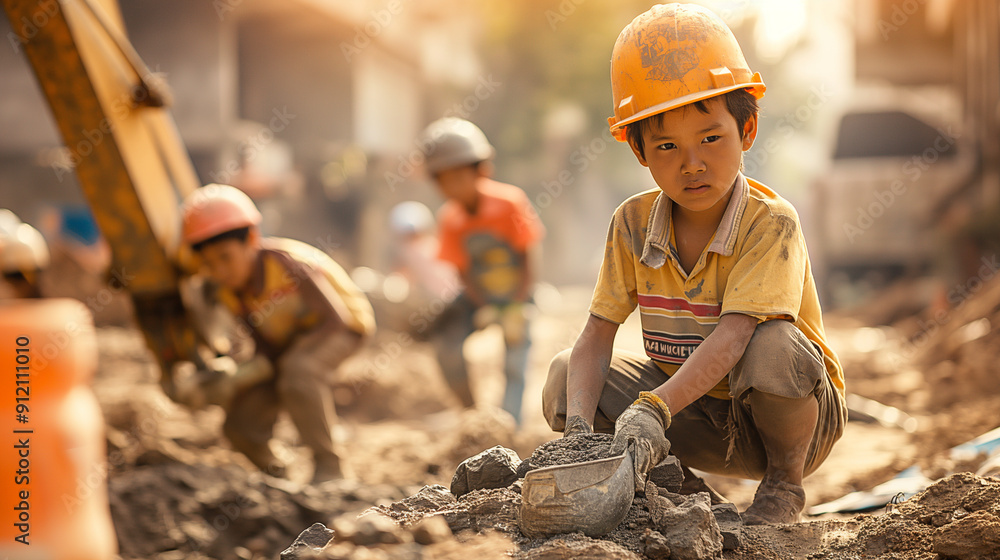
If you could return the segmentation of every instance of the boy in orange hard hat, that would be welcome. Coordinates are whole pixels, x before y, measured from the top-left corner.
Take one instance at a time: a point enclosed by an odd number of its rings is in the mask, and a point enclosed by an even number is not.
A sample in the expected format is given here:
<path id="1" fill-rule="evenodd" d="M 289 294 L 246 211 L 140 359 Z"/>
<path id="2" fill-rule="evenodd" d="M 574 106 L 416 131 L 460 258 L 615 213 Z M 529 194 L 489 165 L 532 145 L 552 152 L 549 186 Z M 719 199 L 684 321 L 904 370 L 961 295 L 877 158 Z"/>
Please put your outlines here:
<path id="1" fill-rule="evenodd" d="M 794 208 L 773 190 L 741 173 L 743 152 L 751 148 L 757 132 L 758 102 L 766 88 L 759 75 L 750 71 L 734 35 L 717 15 L 693 3 L 657 5 L 633 20 L 619 35 L 612 54 L 611 75 L 615 115 L 608 120 L 614 137 L 629 144 L 640 164 L 648 168 L 659 188 L 630 197 L 615 211 L 608 234 L 605 255 L 585 328 L 572 349 L 554 358 L 543 394 L 544 415 L 552 428 L 570 436 L 595 430 L 615 433 L 611 451 L 634 450 L 637 482 L 671 451 L 684 465 L 712 473 L 762 480 L 743 520 L 749 524 L 797 522 L 806 500 L 801 479 L 821 465 L 845 427 L 844 376 L 837 358 L 826 342 L 817 293 L 801 228 Z M 637 306 L 641 318 L 645 356 L 612 350 L 616 331 Z"/>
<path id="2" fill-rule="evenodd" d="M 336 417 L 330 380 L 343 360 L 356 351 L 375 328 L 371 304 L 335 261 L 319 250 L 298 241 L 260 236 L 261 213 L 246 194 L 231 186 L 211 184 L 195 191 L 184 202 L 182 236 L 199 257 L 207 276 L 219 286 L 218 299 L 248 326 L 256 345 L 256 356 L 231 378 L 252 371 L 259 382 L 239 387 L 222 402 L 227 410 L 224 432 L 235 448 L 266 472 L 283 477 L 285 467 L 272 453 L 269 444 L 279 409 L 286 409 L 304 442 L 313 452 L 315 461 L 313 483 L 343 477 L 346 469 L 331 434 Z"/>
<path id="3" fill-rule="evenodd" d="M 463 119 L 443 117 L 427 126 L 419 142 L 425 152 L 425 166 L 440 191 L 447 199 L 439 212 L 440 259 L 454 264 L 458 271 L 463 291 L 437 321 L 435 336 L 438 360 L 448 383 L 466 407 L 474 404 L 462 350 L 465 339 L 476 330 L 497 322 L 503 328 L 506 351 L 504 368 L 506 384 L 502 407 L 520 421 L 529 346 L 529 305 L 534 287 L 536 262 L 544 229 L 524 191 L 519 188 L 490 179 L 494 149 L 477 125 Z"/>

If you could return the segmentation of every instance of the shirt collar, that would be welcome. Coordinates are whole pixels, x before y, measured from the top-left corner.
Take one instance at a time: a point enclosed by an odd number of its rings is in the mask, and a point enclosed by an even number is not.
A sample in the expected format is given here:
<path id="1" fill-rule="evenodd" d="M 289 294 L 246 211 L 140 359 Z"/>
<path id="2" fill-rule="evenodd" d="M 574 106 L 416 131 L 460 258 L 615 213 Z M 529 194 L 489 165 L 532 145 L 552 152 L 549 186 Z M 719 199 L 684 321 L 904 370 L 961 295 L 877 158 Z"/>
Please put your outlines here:
<path id="1" fill-rule="evenodd" d="M 666 261 L 668 251 L 676 257 L 676 251 L 669 243 L 672 225 L 672 201 L 661 191 L 654 202 L 650 211 L 648 231 L 640 262 L 650 268 L 659 269 Z M 740 221 L 745 209 L 749 195 L 749 185 L 745 177 L 739 172 L 735 181 L 732 195 L 708 251 L 717 253 L 723 256 L 731 256 L 734 250 Z"/>

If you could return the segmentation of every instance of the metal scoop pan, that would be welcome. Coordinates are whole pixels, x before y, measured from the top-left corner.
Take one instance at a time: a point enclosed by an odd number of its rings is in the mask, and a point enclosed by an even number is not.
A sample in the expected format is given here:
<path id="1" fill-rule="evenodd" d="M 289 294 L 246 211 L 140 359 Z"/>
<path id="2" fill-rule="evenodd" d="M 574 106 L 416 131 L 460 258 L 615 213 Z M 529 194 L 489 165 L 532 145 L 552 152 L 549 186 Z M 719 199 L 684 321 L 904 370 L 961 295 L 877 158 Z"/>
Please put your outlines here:
<path id="1" fill-rule="evenodd" d="M 590 537 L 599 537 L 615 529 L 625 517 L 632 503 L 635 491 L 632 451 L 630 447 L 624 454 L 609 458 L 543 468 L 529 472 L 525 477 L 522 488 L 522 500 L 519 523 L 522 533 L 531 538 L 536 538 L 579 531 Z"/>

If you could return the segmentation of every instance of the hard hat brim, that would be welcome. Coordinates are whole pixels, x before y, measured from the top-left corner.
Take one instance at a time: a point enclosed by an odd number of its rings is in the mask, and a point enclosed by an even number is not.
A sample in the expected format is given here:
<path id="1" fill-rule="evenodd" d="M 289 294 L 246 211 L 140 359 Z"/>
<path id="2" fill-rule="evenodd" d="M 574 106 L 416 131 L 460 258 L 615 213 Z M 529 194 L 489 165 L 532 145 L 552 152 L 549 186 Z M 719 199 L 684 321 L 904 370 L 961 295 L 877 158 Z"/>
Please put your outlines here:
<path id="1" fill-rule="evenodd" d="M 756 81 L 696 92 L 688 95 L 672 99 L 660 104 L 647 108 L 619 121 L 614 117 L 608 117 L 610 131 L 617 141 L 626 142 L 626 127 L 643 119 L 687 105 L 731 92 L 740 89 L 746 89 L 758 99 L 763 98 L 767 86 L 761 81 L 759 74 L 753 74 Z"/>

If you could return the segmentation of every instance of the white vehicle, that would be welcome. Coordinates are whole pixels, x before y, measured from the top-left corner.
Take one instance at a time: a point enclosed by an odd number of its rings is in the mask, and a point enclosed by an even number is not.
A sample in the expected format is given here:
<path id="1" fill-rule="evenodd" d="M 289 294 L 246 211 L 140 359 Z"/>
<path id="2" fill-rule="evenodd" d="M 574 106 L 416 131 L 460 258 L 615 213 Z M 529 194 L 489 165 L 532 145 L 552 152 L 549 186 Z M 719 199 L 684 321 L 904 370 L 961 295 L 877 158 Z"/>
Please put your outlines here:
<path id="1" fill-rule="evenodd" d="M 846 284 L 867 283 L 874 287 L 903 273 L 924 270 L 946 247 L 939 226 L 949 201 L 969 185 L 976 168 L 974 152 L 963 137 L 958 105 L 953 96 L 945 92 L 915 94 L 912 90 L 889 93 L 864 92 L 865 105 L 857 104 L 842 115 L 837 130 L 830 167 L 818 180 L 813 190 L 814 204 L 811 245 L 815 252 L 815 268 L 833 304 L 844 303 L 835 293 Z"/>

